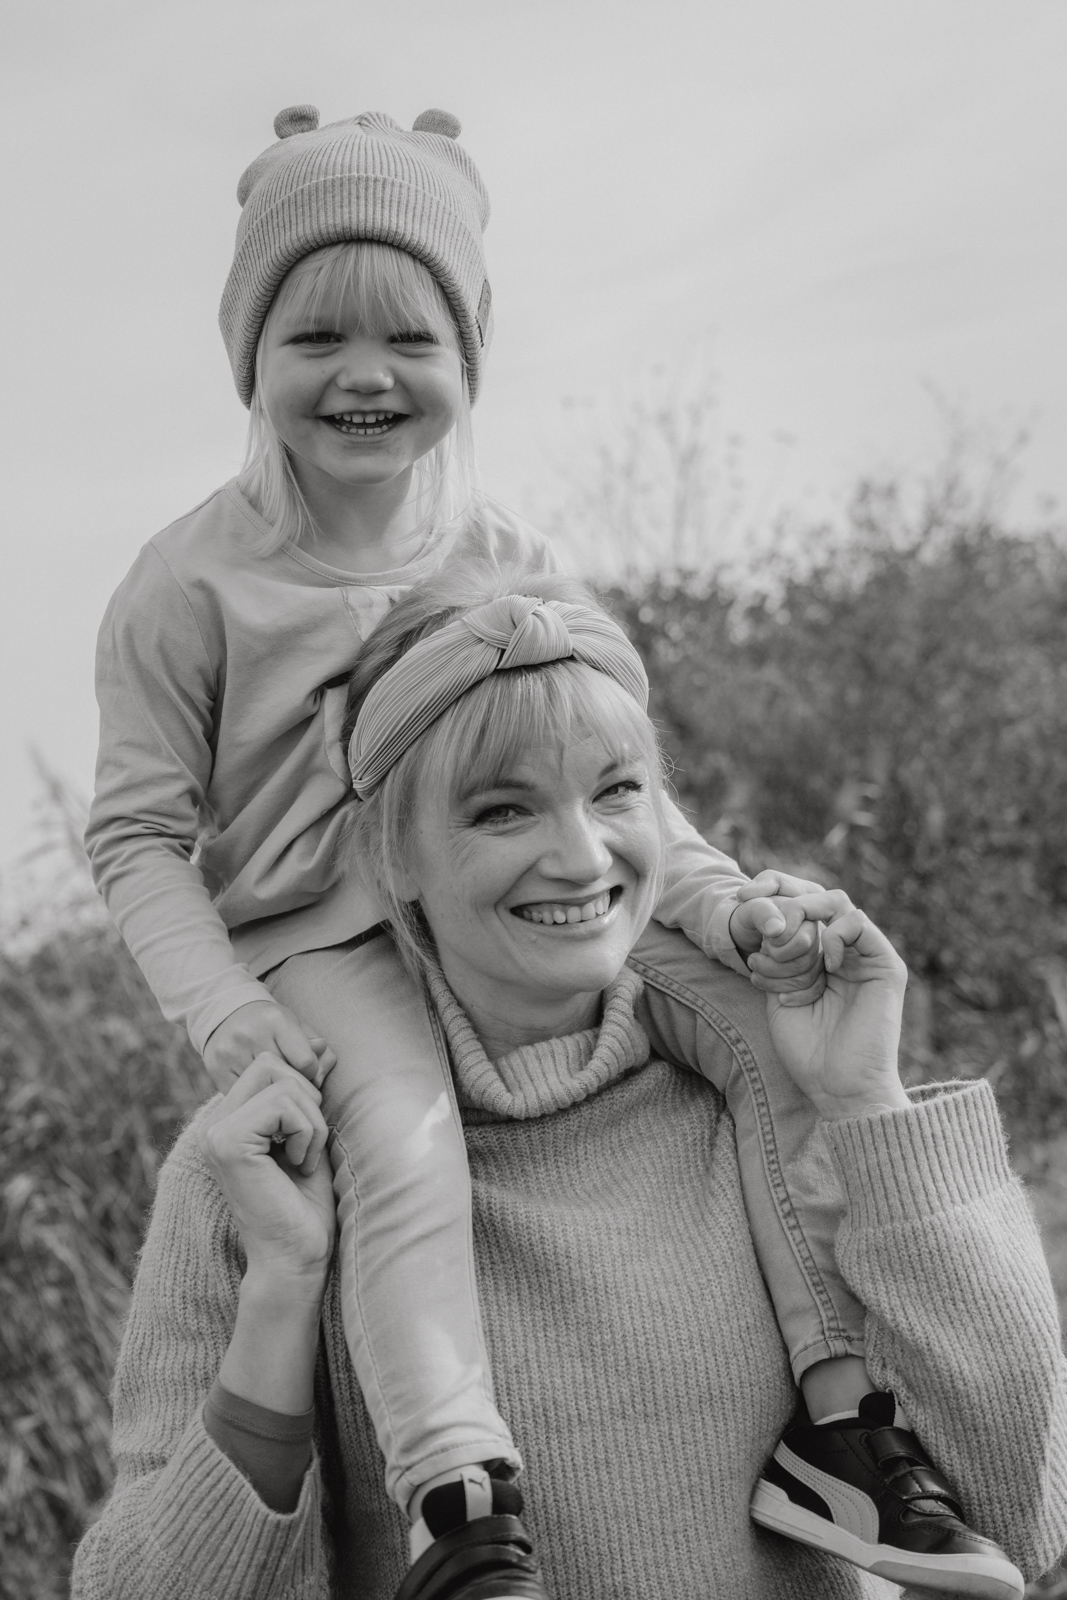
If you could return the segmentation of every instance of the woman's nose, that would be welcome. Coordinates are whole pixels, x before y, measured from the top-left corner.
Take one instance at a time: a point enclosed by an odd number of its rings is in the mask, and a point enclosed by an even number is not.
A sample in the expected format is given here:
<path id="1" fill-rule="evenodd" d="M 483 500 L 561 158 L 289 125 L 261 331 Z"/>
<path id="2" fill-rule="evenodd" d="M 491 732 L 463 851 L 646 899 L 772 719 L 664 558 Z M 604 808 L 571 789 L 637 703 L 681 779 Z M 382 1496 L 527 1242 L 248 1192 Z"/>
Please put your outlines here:
<path id="1" fill-rule="evenodd" d="M 611 867 L 613 856 L 597 820 L 584 814 L 559 819 L 551 846 L 543 864 L 546 871 L 552 876 L 580 883 L 589 883 L 605 875 Z"/>

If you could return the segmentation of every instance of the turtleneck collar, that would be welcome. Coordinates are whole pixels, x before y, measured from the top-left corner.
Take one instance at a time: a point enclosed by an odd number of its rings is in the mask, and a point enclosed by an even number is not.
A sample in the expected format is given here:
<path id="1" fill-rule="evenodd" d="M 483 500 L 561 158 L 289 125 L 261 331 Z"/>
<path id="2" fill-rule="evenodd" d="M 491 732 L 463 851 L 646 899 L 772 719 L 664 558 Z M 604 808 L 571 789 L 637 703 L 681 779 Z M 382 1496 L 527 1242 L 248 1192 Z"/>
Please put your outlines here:
<path id="1" fill-rule="evenodd" d="M 641 979 L 626 968 L 604 993 L 600 1027 L 519 1047 L 491 1063 L 441 970 L 434 968 L 426 974 L 431 997 L 447 1036 L 461 1105 L 496 1119 L 517 1120 L 552 1114 L 582 1101 L 648 1060 L 651 1048 L 646 1034 L 634 1016 L 634 1005 L 643 987 Z"/>

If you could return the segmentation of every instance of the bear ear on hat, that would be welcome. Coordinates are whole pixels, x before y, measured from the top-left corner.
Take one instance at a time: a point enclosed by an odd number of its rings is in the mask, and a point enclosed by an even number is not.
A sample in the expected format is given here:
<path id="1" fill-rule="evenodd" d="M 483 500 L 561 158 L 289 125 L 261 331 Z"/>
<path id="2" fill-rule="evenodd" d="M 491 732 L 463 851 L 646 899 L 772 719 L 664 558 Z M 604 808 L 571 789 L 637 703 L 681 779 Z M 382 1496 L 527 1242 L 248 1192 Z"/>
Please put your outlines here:
<path id="1" fill-rule="evenodd" d="M 460 122 L 454 115 L 441 109 L 431 108 L 417 116 L 412 126 L 414 132 L 442 135 L 452 139 L 457 139 L 462 131 Z"/>
<path id="2" fill-rule="evenodd" d="M 317 130 L 320 114 L 318 108 L 309 104 L 301 104 L 285 108 L 275 117 L 273 127 L 278 140 L 283 140 L 296 134 Z"/>

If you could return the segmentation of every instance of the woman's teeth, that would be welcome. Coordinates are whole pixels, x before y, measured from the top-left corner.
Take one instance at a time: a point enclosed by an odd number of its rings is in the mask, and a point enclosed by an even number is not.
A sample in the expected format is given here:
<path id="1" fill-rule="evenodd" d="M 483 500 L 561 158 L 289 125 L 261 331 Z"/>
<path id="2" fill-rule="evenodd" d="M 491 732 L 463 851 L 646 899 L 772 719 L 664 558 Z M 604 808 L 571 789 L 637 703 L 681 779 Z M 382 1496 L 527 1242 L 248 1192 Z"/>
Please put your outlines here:
<path id="1" fill-rule="evenodd" d="M 378 435 L 387 431 L 396 421 L 401 420 L 401 413 L 375 412 L 344 413 L 331 416 L 327 419 L 340 431 L 366 437 Z"/>
<path id="2" fill-rule="evenodd" d="M 580 905 L 572 904 L 543 903 L 519 907 L 519 915 L 525 920 L 543 924 L 558 925 L 590 922 L 606 914 L 610 907 L 611 901 L 610 893 L 606 893 Z"/>

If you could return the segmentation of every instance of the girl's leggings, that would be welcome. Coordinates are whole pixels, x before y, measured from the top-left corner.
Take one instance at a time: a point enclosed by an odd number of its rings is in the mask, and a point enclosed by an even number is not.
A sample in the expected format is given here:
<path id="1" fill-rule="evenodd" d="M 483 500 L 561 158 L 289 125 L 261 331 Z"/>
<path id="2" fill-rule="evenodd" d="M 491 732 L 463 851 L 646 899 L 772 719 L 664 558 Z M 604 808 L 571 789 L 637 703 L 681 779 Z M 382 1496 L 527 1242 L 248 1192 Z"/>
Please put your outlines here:
<path id="1" fill-rule="evenodd" d="M 441 1031 L 385 933 L 290 957 L 264 979 L 277 999 L 332 1045 L 339 1059 L 324 1091 L 340 1227 L 341 1299 L 350 1352 L 386 1464 L 386 1488 L 403 1511 L 419 1484 L 452 1467 L 494 1460 L 522 1467 L 509 1431 L 494 1405 L 473 1264 L 470 1181 L 463 1133 Z M 840 1277 L 832 1249 L 841 1213 L 836 1177 L 812 1107 L 778 1063 L 768 1036 L 762 997 L 734 973 L 710 961 L 681 934 L 650 924 L 629 962 L 646 982 L 638 1013 L 657 1056 L 699 1071 L 723 1093 L 734 1118 L 744 1195 L 757 1254 L 796 1376 L 826 1357 L 863 1353 L 863 1311 Z"/>

